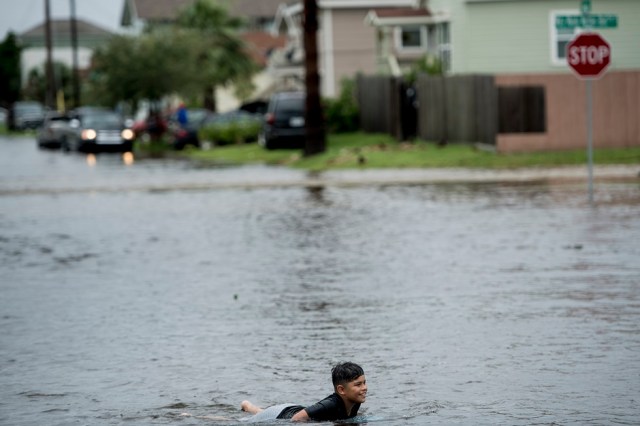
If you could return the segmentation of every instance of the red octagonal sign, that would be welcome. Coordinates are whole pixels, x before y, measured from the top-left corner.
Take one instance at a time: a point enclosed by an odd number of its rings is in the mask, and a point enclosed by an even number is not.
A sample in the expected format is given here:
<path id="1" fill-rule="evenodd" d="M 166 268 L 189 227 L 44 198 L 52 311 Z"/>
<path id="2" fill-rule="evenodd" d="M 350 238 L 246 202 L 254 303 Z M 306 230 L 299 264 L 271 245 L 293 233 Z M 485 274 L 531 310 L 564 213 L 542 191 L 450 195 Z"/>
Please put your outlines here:
<path id="1" fill-rule="evenodd" d="M 599 78 L 604 72 L 610 63 L 611 49 L 609 43 L 596 33 L 581 33 L 567 45 L 566 52 L 567 61 L 569 65 L 580 78 L 591 79 Z"/>

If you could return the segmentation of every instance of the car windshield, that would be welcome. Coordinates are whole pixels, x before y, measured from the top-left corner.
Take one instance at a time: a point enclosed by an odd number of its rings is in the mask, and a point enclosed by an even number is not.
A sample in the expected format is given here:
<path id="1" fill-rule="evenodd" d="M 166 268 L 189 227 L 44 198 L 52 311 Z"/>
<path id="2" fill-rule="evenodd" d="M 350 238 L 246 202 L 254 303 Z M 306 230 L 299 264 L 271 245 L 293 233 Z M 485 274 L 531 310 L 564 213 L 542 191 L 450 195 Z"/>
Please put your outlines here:
<path id="1" fill-rule="evenodd" d="M 117 129 L 121 127 L 121 121 L 120 117 L 116 114 L 92 114 L 85 117 L 83 121 L 83 126 L 86 128 L 111 129 Z"/>

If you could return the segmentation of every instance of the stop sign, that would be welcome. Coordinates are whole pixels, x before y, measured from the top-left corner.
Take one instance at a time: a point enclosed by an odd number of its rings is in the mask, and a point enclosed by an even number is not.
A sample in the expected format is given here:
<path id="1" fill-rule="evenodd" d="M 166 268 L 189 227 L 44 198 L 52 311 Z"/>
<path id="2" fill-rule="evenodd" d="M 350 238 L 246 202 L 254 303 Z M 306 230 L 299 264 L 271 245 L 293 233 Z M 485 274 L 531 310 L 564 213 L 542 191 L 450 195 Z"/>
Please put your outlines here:
<path id="1" fill-rule="evenodd" d="M 579 77 L 587 79 L 594 78 L 599 78 L 604 72 L 610 63 L 611 49 L 609 43 L 596 33 L 582 33 L 573 39 L 566 47 L 566 56 L 569 65 Z"/>

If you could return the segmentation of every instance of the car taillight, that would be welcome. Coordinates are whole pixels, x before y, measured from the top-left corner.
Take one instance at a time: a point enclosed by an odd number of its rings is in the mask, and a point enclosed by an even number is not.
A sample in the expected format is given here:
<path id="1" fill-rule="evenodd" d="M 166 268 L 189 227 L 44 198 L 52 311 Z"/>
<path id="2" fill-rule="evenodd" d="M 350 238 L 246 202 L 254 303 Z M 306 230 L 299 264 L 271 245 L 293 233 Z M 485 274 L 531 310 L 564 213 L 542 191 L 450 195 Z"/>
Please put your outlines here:
<path id="1" fill-rule="evenodd" d="M 267 113 L 265 116 L 265 122 L 270 125 L 273 125 L 275 122 L 275 115 L 272 113 Z"/>

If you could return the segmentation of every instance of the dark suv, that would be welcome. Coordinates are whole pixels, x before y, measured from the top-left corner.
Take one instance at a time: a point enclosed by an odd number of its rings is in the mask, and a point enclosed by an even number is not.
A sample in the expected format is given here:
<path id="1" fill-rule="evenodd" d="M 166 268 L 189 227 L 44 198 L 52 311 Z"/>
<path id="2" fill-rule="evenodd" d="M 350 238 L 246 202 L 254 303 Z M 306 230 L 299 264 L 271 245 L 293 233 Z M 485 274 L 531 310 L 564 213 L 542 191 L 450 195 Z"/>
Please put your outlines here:
<path id="1" fill-rule="evenodd" d="M 282 92 L 272 95 L 268 105 L 262 130 L 259 136 L 259 144 L 268 149 L 284 148 L 301 149 L 304 147 L 306 138 L 305 119 L 305 104 L 306 94 L 302 91 L 297 91 L 293 92 Z"/>

